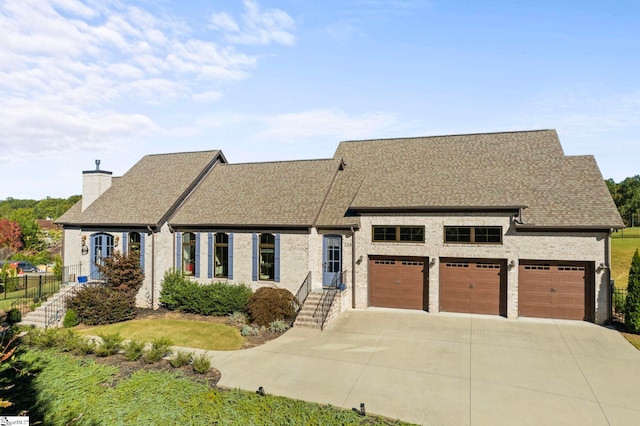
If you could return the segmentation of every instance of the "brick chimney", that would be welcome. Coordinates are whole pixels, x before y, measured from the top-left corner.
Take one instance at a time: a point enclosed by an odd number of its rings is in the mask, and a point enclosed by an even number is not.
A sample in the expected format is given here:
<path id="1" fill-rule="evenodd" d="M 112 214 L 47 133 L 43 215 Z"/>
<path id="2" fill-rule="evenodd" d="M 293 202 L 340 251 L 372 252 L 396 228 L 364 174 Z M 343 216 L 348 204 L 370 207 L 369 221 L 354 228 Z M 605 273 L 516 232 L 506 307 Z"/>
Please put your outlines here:
<path id="1" fill-rule="evenodd" d="M 112 172 L 100 170 L 100 160 L 95 160 L 96 168 L 95 170 L 83 171 L 82 211 L 83 211 L 111 186 L 112 180 Z"/>

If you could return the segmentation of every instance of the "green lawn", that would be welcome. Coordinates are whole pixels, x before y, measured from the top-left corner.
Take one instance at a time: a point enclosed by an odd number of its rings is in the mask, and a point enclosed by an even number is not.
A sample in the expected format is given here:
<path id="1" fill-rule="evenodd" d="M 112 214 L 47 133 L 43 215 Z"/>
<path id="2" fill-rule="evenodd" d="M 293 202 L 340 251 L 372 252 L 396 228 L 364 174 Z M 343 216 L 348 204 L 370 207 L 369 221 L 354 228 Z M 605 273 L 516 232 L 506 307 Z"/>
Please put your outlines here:
<path id="1" fill-rule="evenodd" d="M 636 249 L 640 250 L 640 238 L 611 238 L 611 255 L 612 259 L 611 272 L 611 279 L 615 280 L 616 287 L 622 287 L 626 288 L 628 280 L 628 273 L 630 268 L 633 255 Z M 631 228 L 624 231 L 635 232 L 632 230 L 640 229 L 640 228 Z"/>
<path id="2" fill-rule="evenodd" d="M 241 348 L 244 342 L 244 338 L 236 328 L 221 324 L 198 321 L 166 319 L 145 319 L 141 320 L 133 320 L 109 325 L 92 327 L 84 327 L 76 329 L 80 334 L 87 335 L 112 334 L 118 333 L 126 339 L 137 339 L 147 341 L 162 337 L 169 338 L 175 345 L 179 346 L 212 350 L 236 350 Z"/>
<path id="3" fill-rule="evenodd" d="M 96 363 L 90 359 L 74 357 L 50 351 L 28 350 L 17 357 L 16 362 L 0 364 L 0 385 L 5 391 L 1 397 L 13 402 L 13 406 L 0 410 L 1 415 L 13 414 L 27 409 L 31 424 L 62 425 L 215 425 L 376 425 L 398 425 L 407 423 L 371 416 L 362 417 L 353 411 L 271 395 L 261 396 L 255 393 L 238 390 L 223 391 L 210 388 L 207 384 L 186 378 L 172 372 L 138 371 L 129 376 L 120 374 L 118 367 Z"/>

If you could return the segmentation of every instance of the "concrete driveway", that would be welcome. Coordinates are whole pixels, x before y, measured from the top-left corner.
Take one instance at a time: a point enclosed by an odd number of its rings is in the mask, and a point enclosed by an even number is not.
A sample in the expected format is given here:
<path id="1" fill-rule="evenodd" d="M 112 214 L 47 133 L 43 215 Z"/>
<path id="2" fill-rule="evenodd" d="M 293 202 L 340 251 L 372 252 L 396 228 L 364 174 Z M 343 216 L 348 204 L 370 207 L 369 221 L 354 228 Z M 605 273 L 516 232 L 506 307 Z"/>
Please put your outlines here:
<path id="1" fill-rule="evenodd" d="M 267 393 L 352 409 L 365 402 L 367 412 L 427 425 L 640 425 L 640 353 L 615 331 L 585 322 L 549 320 L 518 320 L 472 315 L 441 314 L 372 308 L 345 312 L 323 332 L 295 328 L 279 338 L 264 345 L 244 351 L 213 352 L 213 365 L 222 372 L 220 386 L 253 390 L 262 385 Z"/>

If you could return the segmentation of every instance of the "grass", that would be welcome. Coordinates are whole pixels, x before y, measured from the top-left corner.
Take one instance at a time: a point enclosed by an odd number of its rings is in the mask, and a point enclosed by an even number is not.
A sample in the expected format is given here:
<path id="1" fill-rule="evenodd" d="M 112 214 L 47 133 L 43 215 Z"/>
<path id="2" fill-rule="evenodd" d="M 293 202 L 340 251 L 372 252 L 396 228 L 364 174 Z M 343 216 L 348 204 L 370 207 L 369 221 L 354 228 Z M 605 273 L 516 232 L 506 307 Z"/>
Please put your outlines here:
<path id="1" fill-rule="evenodd" d="M 223 324 L 186 320 L 162 319 L 145 319 L 127 321 L 110 325 L 78 328 L 78 333 L 86 335 L 113 334 L 117 333 L 126 339 L 136 339 L 148 341 L 170 335 L 174 345 L 209 350 L 236 350 L 242 347 L 244 340 L 237 329 Z"/>
<path id="2" fill-rule="evenodd" d="M 625 338 L 637 349 L 640 350 L 640 335 L 628 333 L 622 333 Z"/>
<path id="3" fill-rule="evenodd" d="M 62 425 L 71 424 L 96 425 L 163 425 L 167 424 L 192 425 L 289 425 L 293 424 L 358 425 L 401 425 L 408 424 L 373 416 L 362 417 L 352 411 L 272 395 L 260 396 L 253 392 L 234 390 L 225 391 L 211 388 L 203 382 L 185 378 L 174 372 L 142 371 L 134 372 L 130 377 L 122 377 L 117 367 L 103 365 L 84 358 L 77 358 L 52 351 L 29 350 L 19 355 L 15 365 L 9 366 L 5 363 L 0 365 L 0 385 L 6 387 L 10 382 L 14 385 L 2 396 L 16 405 L 0 411 L 1 415 L 27 410 L 32 424 Z"/>
<path id="4" fill-rule="evenodd" d="M 640 250 L 640 238 L 611 238 L 611 255 L 612 259 L 611 272 L 611 279 L 615 280 L 616 287 L 626 288 L 628 280 L 628 273 L 630 268 L 633 255 L 636 249 Z M 632 229 L 640 229 L 640 228 L 629 228 Z"/>

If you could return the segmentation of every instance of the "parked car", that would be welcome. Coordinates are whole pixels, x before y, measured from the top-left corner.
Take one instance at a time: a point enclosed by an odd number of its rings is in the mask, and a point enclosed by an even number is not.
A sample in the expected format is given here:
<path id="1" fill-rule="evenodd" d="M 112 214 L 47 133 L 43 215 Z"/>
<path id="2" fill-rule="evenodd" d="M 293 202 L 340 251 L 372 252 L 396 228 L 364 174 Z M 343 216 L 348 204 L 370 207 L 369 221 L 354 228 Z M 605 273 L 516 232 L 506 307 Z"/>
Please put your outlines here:
<path id="1" fill-rule="evenodd" d="M 10 260 L 5 263 L 9 263 L 10 267 L 14 269 L 19 273 L 31 273 L 38 272 L 38 268 L 31 263 L 27 261 L 12 261 Z M 5 261 L 0 261 L 0 269 L 4 265 Z"/>

